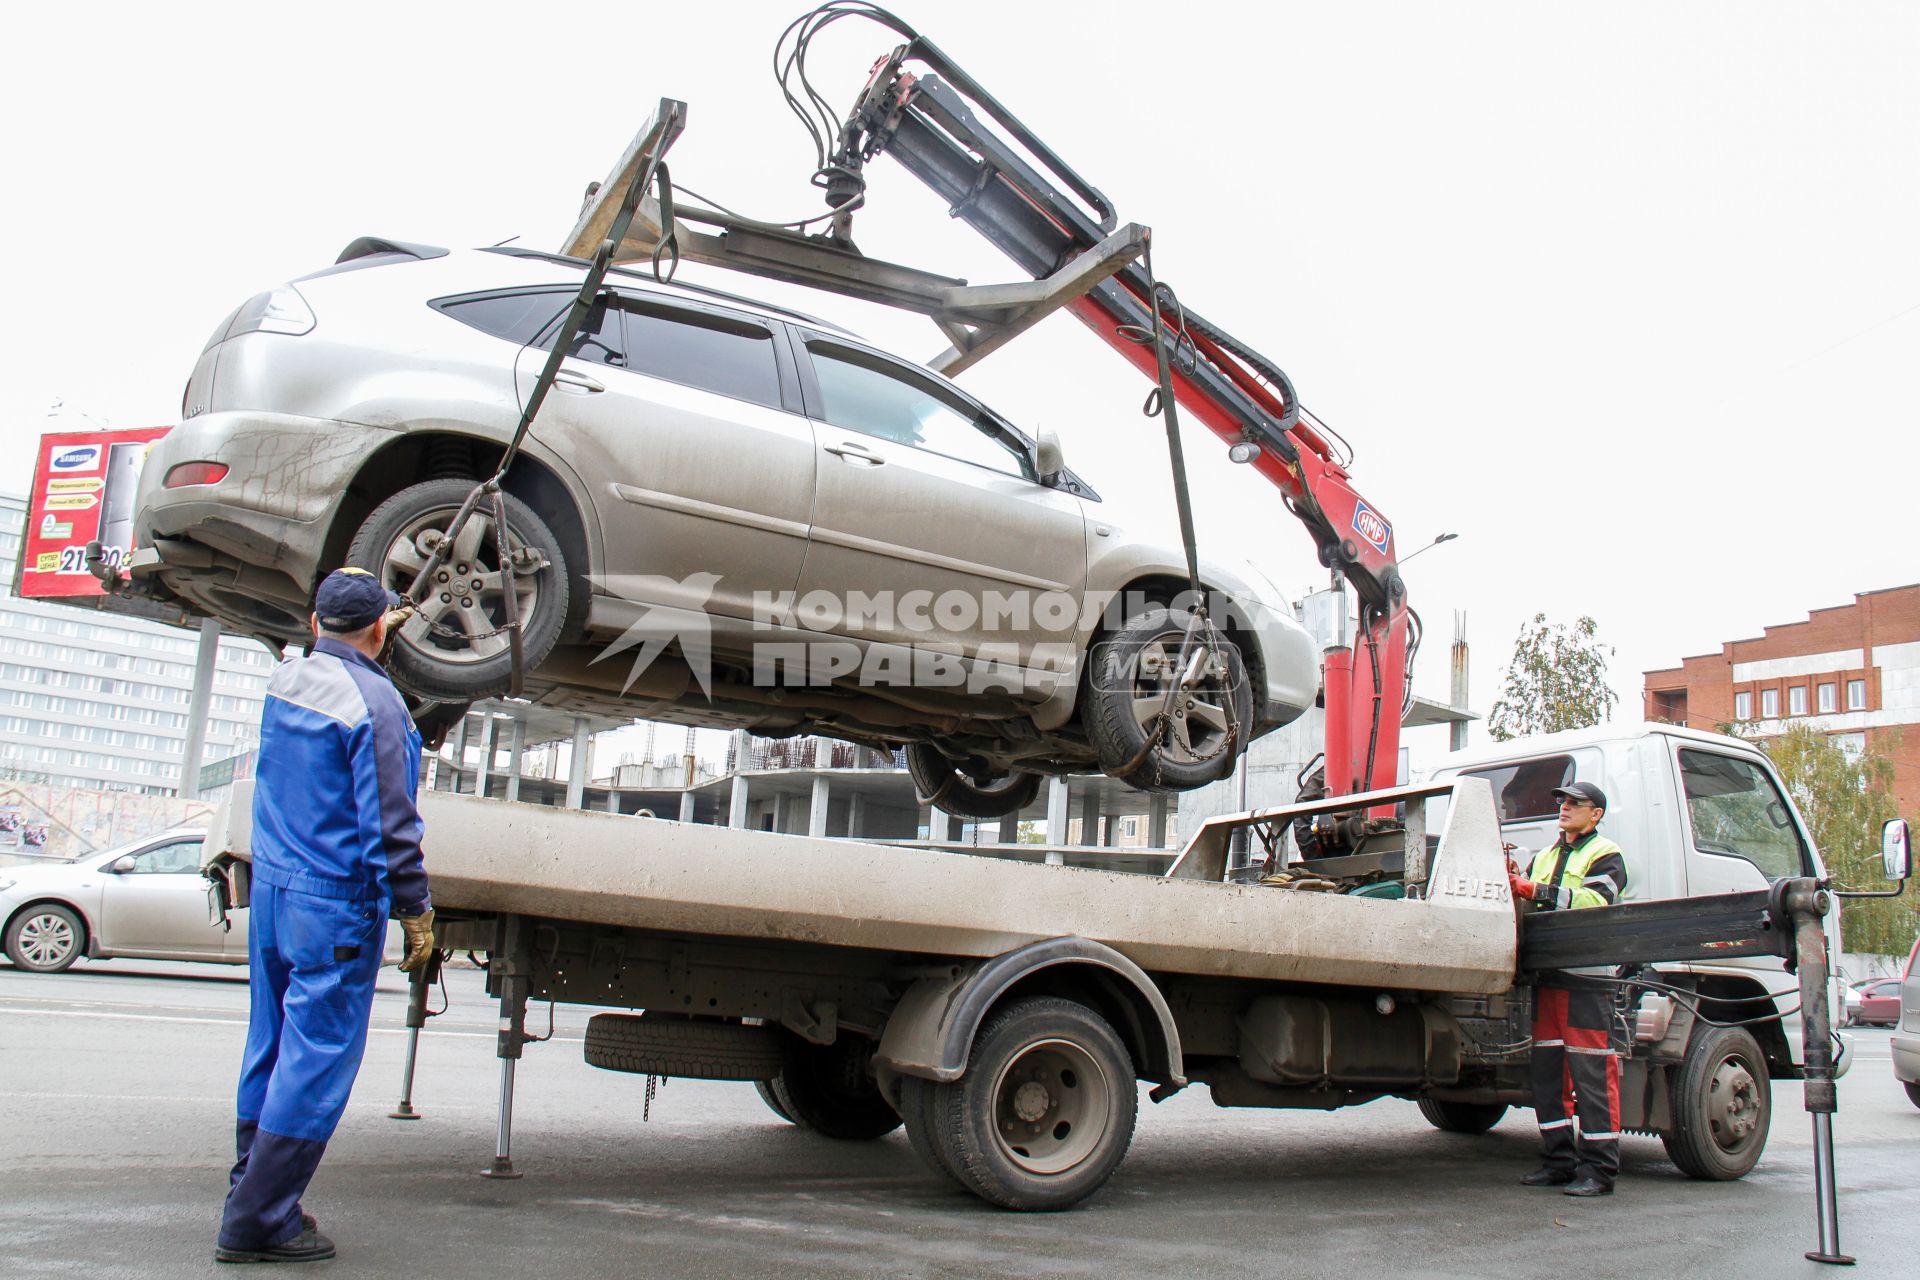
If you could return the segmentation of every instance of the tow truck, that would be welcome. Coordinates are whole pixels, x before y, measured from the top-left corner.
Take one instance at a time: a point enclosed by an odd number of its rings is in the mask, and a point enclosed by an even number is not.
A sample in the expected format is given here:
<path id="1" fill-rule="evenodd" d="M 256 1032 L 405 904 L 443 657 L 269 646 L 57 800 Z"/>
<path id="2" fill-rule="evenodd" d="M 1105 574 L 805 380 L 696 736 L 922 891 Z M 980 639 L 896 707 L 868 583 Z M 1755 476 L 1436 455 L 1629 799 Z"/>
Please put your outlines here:
<path id="1" fill-rule="evenodd" d="M 871 18 L 905 39 L 879 60 L 850 113 L 816 136 L 831 229 L 815 236 L 677 200 L 663 157 L 687 124 L 687 105 L 668 98 L 586 204 L 564 250 L 592 263 L 569 325 L 578 323 L 610 263 L 698 261 L 926 314 L 953 343 L 933 367 L 958 373 L 1057 309 L 1069 310 L 1155 383 L 1148 410 L 1163 417 L 1190 570 L 1195 544 L 1177 411 L 1183 406 L 1277 488 L 1337 584 L 1358 598 L 1358 631 L 1326 653 L 1326 748 L 1298 803 L 1210 820 L 1160 878 L 536 808 L 432 793 L 422 799 L 447 947 L 487 954 L 487 988 L 501 1003 L 501 1102 L 492 1177 L 517 1177 L 510 1155 L 513 1069 L 525 1046 L 529 999 L 608 1006 L 588 1027 L 588 1060 L 617 1071 L 754 1080 L 777 1113 L 833 1138 L 875 1138 L 901 1125 L 932 1169 L 996 1205 L 1063 1210 L 1099 1190 L 1118 1166 L 1133 1133 L 1137 1078 L 1157 1101 L 1198 1082 L 1222 1105 L 1333 1109 L 1387 1095 L 1410 1097 L 1441 1128 L 1479 1131 L 1525 1097 L 1510 1069 L 1527 1044 L 1531 983 L 1542 973 L 1598 964 L 1613 967 L 1631 1127 L 1662 1134 L 1694 1177 L 1740 1177 L 1765 1145 L 1767 1073 L 1801 1076 L 1815 1129 L 1818 1260 L 1840 1263 L 1831 1145 L 1836 1043 L 1828 1013 L 1833 889 L 1809 844 L 1802 872 L 1747 891 L 1523 918 L 1517 928 L 1495 791 L 1471 770 L 1426 786 L 1394 786 L 1398 731 L 1419 627 L 1398 570 L 1392 523 L 1354 487 L 1338 437 L 1305 409 L 1281 367 L 1188 308 L 1153 273 L 1149 229 L 1119 222 L 1111 203 L 930 41 L 873 5 L 835 2 L 795 22 L 783 67 L 797 112 L 825 104 L 803 79 L 807 42 L 841 16 Z M 851 235 L 867 164 L 885 154 L 904 165 L 1032 279 L 982 287 L 861 254 Z M 1699 986 L 1663 980 L 1645 965 L 1783 959 L 1798 985 L 1732 1016 Z M 237 789 L 208 842 L 217 894 L 243 905 L 251 793 Z M 1802 1039 L 1769 1054 L 1728 1055 L 1722 1022 L 1776 1022 L 1796 998 Z M 1199 672 L 1214 638 L 1203 602 L 1195 605 L 1177 670 Z M 565 327 L 522 416 L 523 434 L 570 343 Z M 1885 832 L 1888 877 L 1907 877 L 1906 827 Z M 1754 749 L 1719 739 L 1712 748 L 1779 782 Z M 1716 1110 L 1694 1094 L 1738 1082 L 1742 1107 Z M 425 977 L 414 984 L 409 1025 L 426 1019 Z M 1683 806 L 1669 804 L 1662 818 L 1679 833 Z M 498 493 L 481 484 L 469 511 Z"/>

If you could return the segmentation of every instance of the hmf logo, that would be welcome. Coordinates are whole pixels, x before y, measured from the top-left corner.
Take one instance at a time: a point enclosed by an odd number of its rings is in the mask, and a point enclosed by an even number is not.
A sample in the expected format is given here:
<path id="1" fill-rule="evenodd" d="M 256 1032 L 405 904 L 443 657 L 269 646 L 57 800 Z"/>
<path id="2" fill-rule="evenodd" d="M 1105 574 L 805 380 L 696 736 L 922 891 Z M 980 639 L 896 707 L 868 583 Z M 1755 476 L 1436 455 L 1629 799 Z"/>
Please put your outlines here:
<path id="1" fill-rule="evenodd" d="M 1367 542 L 1384 555 L 1393 534 L 1389 523 L 1369 507 L 1364 501 L 1357 502 L 1352 524 L 1355 531 Z"/>
<path id="2" fill-rule="evenodd" d="M 50 455 L 51 468 L 56 471 L 70 471 L 93 468 L 96 464 L 100 454 L 99 446 L 80 446 Z"/>

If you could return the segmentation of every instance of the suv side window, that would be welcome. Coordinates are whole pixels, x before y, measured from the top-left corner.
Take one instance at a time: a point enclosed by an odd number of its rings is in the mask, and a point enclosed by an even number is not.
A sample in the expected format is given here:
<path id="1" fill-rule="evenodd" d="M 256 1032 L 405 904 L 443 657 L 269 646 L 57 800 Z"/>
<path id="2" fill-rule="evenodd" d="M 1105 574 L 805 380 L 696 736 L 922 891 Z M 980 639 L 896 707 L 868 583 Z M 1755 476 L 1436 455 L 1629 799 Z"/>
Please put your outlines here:
<path id="1" fill-rule="evenodd" d="M 1770 881 L 1810 874 L 1807 852 L 1784 796 L 1764 770 L 1749 761 L 1704 751 L 1683 749 L 1678 753 L 1694 848 L 1702 853 L 1745 858 L 1761 870 Z"/>
<path id="2" fill-rule="evenodd" d="M 543 290 L 436 300 L 432 305 L 443 314 L 488 334 L 522 345 L 534 342 L 564 313 L 574 295 L 565 291 Z"/>
<path id="3" fill-rule="evenodd" d="M 1558 755 L 1489 769 L 1464 771 L 1462 776 L 1482 778 L 1488 781 L 1499 809 L 1501 823 L 1512 823 L 1557 818 L 1558 802 L 1552 792 L 1572 782 L 1576 774 L 1572 756 Z"/>
<path id="4" fill-rule="evenodd" d="M 854 350 L 818 342 L 807 343 L 823 401 L 822 416 L 830 424 L 1033 481 L 1030 459 L 1024 447 L 1004 436 L 996 424 L 969 403 L 878 358 Z"/>
<path id="5" fill-rule="evenodd" d="M 772 333 L 766 326 L 743 319 L 625 298 L 620 309 L 625 319 L 626 368 L 638 373 L 776 409 L 782 408 L 777 361 Z"/>

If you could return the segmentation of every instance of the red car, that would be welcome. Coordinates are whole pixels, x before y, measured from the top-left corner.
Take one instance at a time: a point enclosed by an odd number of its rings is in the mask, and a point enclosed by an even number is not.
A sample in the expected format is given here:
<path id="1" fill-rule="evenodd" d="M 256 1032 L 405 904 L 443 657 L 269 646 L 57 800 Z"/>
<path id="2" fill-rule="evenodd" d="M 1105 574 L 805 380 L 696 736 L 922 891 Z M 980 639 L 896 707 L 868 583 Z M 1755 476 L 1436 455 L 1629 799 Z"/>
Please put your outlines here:
<path id="1" fill-rule="evenodd" d="M 1900 1019 L 1901 978 L 1895 977 L 1875 980 L 1863 984 L 1858 988 L 1859 1002 L 1856 1007 L 1849 999 L 1851 1021 L 1855 1025 L 1875 1025 L 1892 1026 Z"/>

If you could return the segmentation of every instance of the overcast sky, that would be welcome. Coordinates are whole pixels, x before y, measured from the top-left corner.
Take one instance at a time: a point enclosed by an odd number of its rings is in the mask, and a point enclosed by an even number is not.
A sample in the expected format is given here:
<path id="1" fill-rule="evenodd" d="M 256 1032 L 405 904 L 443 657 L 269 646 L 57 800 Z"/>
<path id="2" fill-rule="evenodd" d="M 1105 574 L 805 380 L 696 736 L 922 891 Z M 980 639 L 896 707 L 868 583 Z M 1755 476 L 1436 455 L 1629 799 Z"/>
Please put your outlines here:
<path id="1" fill-rule="evenodd" d="M 1461 535 L 1405 571 L 1430 635 L 1415 687 L 1443 698 L 1453 612 L 1468 614 L 1476 710 L 1485 713 L 1524 619 L 1596 617 L 1626 720 L 1638 720 L 1640 673 L 1867 591 L 1920 580 L 1913 512 L 1920 419 L 1920 6 L 1909 4 L 1304 4 L 1062 5 L 904 0 L 894 10 L 937 42 L 1155 238 L 1155 267 L 1185 301 L 1285 367 L 1309 407 L 1354 444 L 1357 487 L 1395 523 L 1403 556 L 1444 531 Z M 362 233 L 462 247 L 506 240 L 557 249 L 588 181 L 603 176 L 662 95 L 690 103 L 690 127 L 672 154 L 675 179 L 748 214 L 780 220 L 818 213 L 810 145 L 773 87 L 771 46 L 801 0 L 736 0 L 729 4 L 550 10 L 478 4 L 32 6 L 10 18 L 8 72 L 0 81 L 11 174 L 0 222 L 11 256 L 0 399 L 0 487 L 23 491 L 42 430 L 167 424 L 212 325 L 251 293 L 327 264 Z M 1015 421 L 1057 431 L 1072 466 L 1134 518 L 1171 509 L 1160 426 L 1138 413 L 1147 385 L 1072 319 L 1057 317 L 961 379 Z M 1307 537 L 1268 488 L 1196 425 L 1189 436 L 1204 551 L 1255 559 L 1291 594 L 1324 585 Z M 989 283 L 1014 272 L 915 182 L 883 158 L 855 233 L 866 252 Z M 849 105 L 890 34 L 847 20 L 816 43 L 813 78 L 832 103 Z M 918 359 L 946 346 L 931 325 L 815 296 L 807 305 Z"/>

